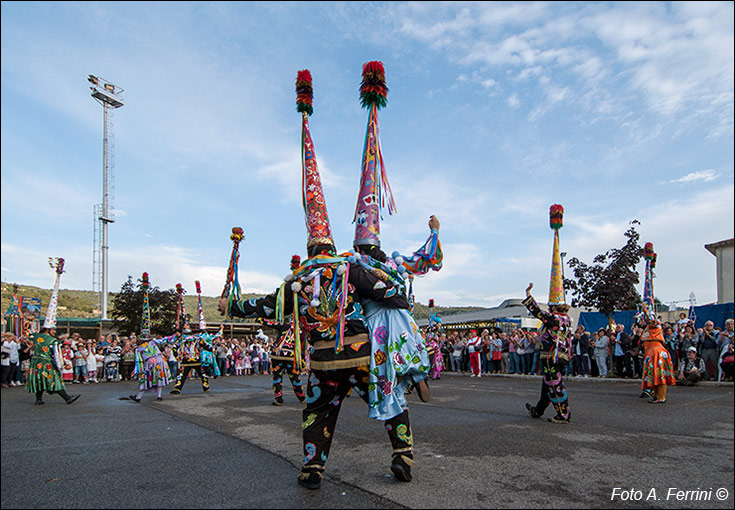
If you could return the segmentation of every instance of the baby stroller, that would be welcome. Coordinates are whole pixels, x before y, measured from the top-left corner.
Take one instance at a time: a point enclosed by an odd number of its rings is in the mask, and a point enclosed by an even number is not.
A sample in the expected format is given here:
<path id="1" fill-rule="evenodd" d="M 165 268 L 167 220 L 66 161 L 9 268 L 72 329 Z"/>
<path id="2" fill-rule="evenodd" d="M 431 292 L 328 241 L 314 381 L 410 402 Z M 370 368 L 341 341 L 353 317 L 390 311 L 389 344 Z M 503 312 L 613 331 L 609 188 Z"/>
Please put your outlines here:
<path id="1" fill-rule="evenodd" d="M 114 353 L 108 353 L 104 358 L 104 376 L 107 382 L 117 381 L 119 376 L 119 372 L 120 356 Z"/>

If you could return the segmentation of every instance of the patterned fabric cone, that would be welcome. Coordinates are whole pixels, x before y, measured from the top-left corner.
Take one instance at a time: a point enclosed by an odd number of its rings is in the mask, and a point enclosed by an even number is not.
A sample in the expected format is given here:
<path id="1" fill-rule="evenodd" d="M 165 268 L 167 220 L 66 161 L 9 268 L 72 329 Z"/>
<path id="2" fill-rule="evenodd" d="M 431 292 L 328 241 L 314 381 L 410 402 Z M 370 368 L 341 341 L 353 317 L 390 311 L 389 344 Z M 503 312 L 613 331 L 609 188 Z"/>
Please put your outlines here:
<path id="1" fill-rule="evenodd" d="M 176 286 L 176 290 L 178 295 L 177 314 L 176 325 L 176 329 L 179 330 L 179 325 L 182 324 L 182 328 L 181 330 L 183 333 L 190 334 L 191 330 L 183 298 L 184 290 L 181 284 L 177 282 Z"/>
<path id="2" fill-rule="evenodd" d="M 653 284 L 653 269 L 655 265 L 656 254 L 654 252 L 653 244 L 649 242 L 644 245 L 644 257 L 646 261 L 645 265 L 644 284 L 643 296 L 642 300 L 643 304 L 643 310 L 646 315 L 647 320 L 651 323 L 657 322 Z"/>
<path id="3" fill-rule="evenodd" d="M 141 334 L 141 338 L 145 338 L 150 337 L 151 329 L 151 323 L 149 301 L 149 293 L 150 285 L 148 272 L 143 272 L 141 282 L 141 287 L 143 291 L 143 308 L 142 315 Z"/>
<path id="4" fill-rule="evenodd" d="M 308 117 L 313 112 L 312 103 L 313 94 L 311 84 L 311 73 L 307 70 L 298 71 L 296 86 L 297 96 L 297 111 L 302 112 L 302 200 L 305 213 L 305 219 L 307 231 L 307 248 L 321 244 L 334 244 L 329 220 L 313 142 L 310 133 Z"/>
<path id="5" fill-rule="evenodd" d="M 562 226 L 563 208 L 560 204 L 553 204 L 550 209 L 550 225 L 554 232 L 554 236 L 552 258 L 548 305 L 559 305 L 565 303 L 564 290 L 562 272 L 562 266 L 559 243 L 559 230 Z"/>
<path id="6" fill-rule="evenodd" d="M 380 231 L 381 209 L 387 206 L 389 214 L 393 214 L 395 207 L 391 190 L 387 180 L 380 141 L 378 115 L 377 110 L 386 104 L 387 88 L 385 84 L 385 74 L 382 62 L 373 61 L 364 64 L 360 98 L 363 106 L 369 108 L 369 114 L 362 159 L 360 186 L 353 221 L 355 225 L 354 245 L 371 245 L 380 246 Z"/>
<path id="7" fill-rule="evenodd" d="M 201 292 L 201 287 L 199 281 L 195 281 L 196 290 L 198 295 L 198 315 L 199 327 L 200 331 L 206 331 L 207 327 L 204 317 L 202 301 Z"/>
<path id="8" fill-rule="evenodd" d="M 57 317 L 58 299 L 60 277 L 63 272 L 64 260 L 63 258 L 49 258 L 49 264 L 55 273 L 54 285 L 44 321 L 43 327 L 49 329 L 56 328 Z"/>

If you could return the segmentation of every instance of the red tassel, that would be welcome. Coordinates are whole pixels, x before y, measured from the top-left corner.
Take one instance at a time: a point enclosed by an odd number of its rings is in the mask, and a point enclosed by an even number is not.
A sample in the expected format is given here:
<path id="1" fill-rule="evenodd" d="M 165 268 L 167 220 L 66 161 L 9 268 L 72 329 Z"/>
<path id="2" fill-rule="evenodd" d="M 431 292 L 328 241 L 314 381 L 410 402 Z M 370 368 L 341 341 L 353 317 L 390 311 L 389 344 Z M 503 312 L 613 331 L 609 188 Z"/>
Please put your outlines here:
<path id="1" fill-rule="evenodd" d="M 313 112 L 313 94 L 312 77 L 310 71 L 305 69 L 305 70 L 298 71 L 296 83 L 297 103 L 297 112 L 305 112 L 310 116 Z"/>
<path id="2" fill-rule="evenodd" d="M 182 284 L 178 283 L 176 285 L 176 290 L 178 294 L 183 294 L 184 290 L 183 289 Z"/>
<path id="3" fill-rule="evenodd" d="M 564 208 L 559 204 L 553 204 L 550 208 L 550 228 L 557 230 L 563 227 L 563 220 Z"/>
<path id="4" fill-rule="evenodd" d="M 199 295 L 201 292 L 201 288 L 199 280 L 195 281 L 196 290 Z"/>
<path id="5" fill-rule="evenodd" d="M 644 246 L 644 256 L 646 260 L 652 260 L 654 256 L 654 248 L 652 243 L 651 242 L 647 242 Z"/>
<path id="6" fill-rule="evenodd" d="M 301 266 L 301 260 L 299 255 L 296 254 L 292 256 L 292 257 L 290 265 L 291 270 L 294 270 Z"/>

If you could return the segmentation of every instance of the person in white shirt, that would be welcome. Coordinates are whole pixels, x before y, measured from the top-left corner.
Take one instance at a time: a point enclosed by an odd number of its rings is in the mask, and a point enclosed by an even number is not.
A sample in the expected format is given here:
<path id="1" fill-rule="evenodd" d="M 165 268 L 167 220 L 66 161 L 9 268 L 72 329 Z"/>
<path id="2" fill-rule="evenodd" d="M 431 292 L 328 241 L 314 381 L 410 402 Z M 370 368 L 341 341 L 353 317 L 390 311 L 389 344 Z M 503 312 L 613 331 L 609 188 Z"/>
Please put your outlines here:
<path id="1" fill-rule="evenodd" d="M 467 343 L 472 374 L 471 377 L 481 377 L 480 362 L 480 354 L 482 350 L 481 344 L 482 342 L 481 337 L 478 336 L 476 330 L 471 330 L 470 337 Z"/>
<path id="2" fill-rule="evenodd" d="M 17 341 L 15 335 L 11 333 L 6 333 L 2 346 L 2 373 L 1 377 L 2 387 L 6 388 L 19 385 L 14 379 L 19 361 L 19 353 L 20 345 Z"/>

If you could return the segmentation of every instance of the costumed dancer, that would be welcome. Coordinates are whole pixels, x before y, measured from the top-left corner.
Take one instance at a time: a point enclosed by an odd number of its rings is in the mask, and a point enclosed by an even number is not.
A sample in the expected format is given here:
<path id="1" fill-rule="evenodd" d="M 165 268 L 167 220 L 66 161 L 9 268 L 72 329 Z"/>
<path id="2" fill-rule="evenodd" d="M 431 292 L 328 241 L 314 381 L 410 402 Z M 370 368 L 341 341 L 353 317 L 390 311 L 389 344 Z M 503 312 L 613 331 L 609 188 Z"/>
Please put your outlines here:
<path id="1" fill-rule="evenodd" d="M 294 314 L 294 323 L 301 325 L 294 329 L 297 357 L 301 350 L 301 330 L 306 335 L 310 344 L 310 371 L 306 393 L 306 407 L 303 412 L 303 466 L 298 479 L 299 484 L 309 489 L 319 489 L 324 472 L 341 406 L 351 387 L 367 402 L 371 350 L 367 326 L 362 310 L 362 300 L 384 301 L 387 306 L 408 309 L 408 301 L 396 288 L 383 282 L 357 264 L 350 264 L 347 254 L 337 256 L 333 240 L 307 116 L 313 112 L 311 75 L 308 70 L 301 70 L 297 78 L 297 110 L 302 113 L 302 189 L 308 238 L 307 247 L 308 259 L 273 293 L 260 299 L 233 301 L 224 296 L 219 303 L 220 312 L 243 317 L 277 318 L 280 323 L 287 314 Z M 393 449 L 391 470 L 396 478 L 403 481 L 411 481 L 412 449 L 413 441 L 407 410 L 384 423 Z"/>
<path id="2" fill-rule="evenodd" d="M 354 217 L 355 233 L 353 244 L 356 254 L 352 263 L 356 262 L 381 280 L 382 284 L 394 286 L 406 295 L 408 274 L 426 274 L 430 269 L 437 270 L 441 269 L 442 254 L 438 238 L 439 222 L 433 215 L 428 223 L 432 233 L 424 246 L 411 257 L 402 257 L 396 251 L 390 259 L 380 248 L 380 229 L 381 209 L 386 205 L 390 215 L 395 209 L 394 199 L 388 183 L 380 141 L 378 110 L 387 104 L 387 89 L 383 64 L 378 61 L 364 63 L 360 93 L 361 105 L 369 109 L 369 113 L 362 160 L 360 185 Z M 370 333 L 372 355 L 370 367 L 369 402 L 369 417 L 382 420 L 390 419 L 408 409 L 404 393 L 415 383 L 420 399 L 425 402 L 429 400 L 429 390 L 426 379 L 431 366 L 425 340 L 408 310 L 385 307 L 366 299 L 363 306 Z"/>
<path id="3" fill-rule="evenodd" d="M 654 272 L 657 256 L 654 252 L 653 244 L 649 242 L 644 245 L 645 271 L 642 311 L 635 315 L 636 322 L 644 331 L 641 339 L 644 350 L 644 357 L 642 373 L 642 392 L 641 397 L 650 397 L 649 403 L 662 404 L 666 402 L 667 385 L 676 385 L 675 374 L 670 355 L 665 346 L 665 340 L 662 329 L 656 314 L 653 286 Z"/>
<path id="4" fill-rule="evenodd" d="M 559 244 L 559 230 L 563 225 L 563 207 L 557 203 L 550 207 L 550 225 L 554 233 L 554 238 L 549 296 L 549 312 L 542 310 L 531 295 L 532 283 L 526 289 L 526 298 L 523 302 L 531 314 L 543 322 L 543 329 L 541 334 L 542 350 L 540 357 L 542 364 L 542 383 L 540 400 L 535 407 L 526 402 L 526 407 L 532 418 L 541 418 L 549 404 L 553 405 L 556 415 L 548 420 L 554 423 L 570 423 L 570 415 L 567 394 L 562 377 L 571 354 L 571 322 L 567 313 L 570 307 L 565 302 Z"/>
<path id="5" fill-rule="evenodd" d="M 61 355 L 60 342 L 56 337 L 56 325 L 60 277 L 63 272 L 64 258 L 49 258 L 49 265 L 54 270 L 55 278 L 52 293 L 45 317 L 42 332 L 33 334 L 30 338 L 33 343 L 33 353 L 25 387 L 31 393 L 36 395 L 35 405 L 44 405 L 42 398 L 44 391 L 48 393 L 58 393 L 69 405 L 77 400 L 81 395 L 68 395 L 65 390 L 65 386 L 61 374 L 63 360 Z"/>
<path id="6" fill-rule="evenodd" d="M 144 393 L 155 389 L 157 393 L 157 401 L 162 401 L 162 389 L 171 382 L 172 376 L 167 362 L 160 349 L 177 338 L 177 334 L 166 337 L 154 339 L 151 338 L 151 325 L 149 299 L 149 292 L 150 286 L 148 273 L 144 272 L 141 279 L 141 287 L 143 291 L 143 306 L 140 336 L 137 339 L 137 344 L 135 350 L 135 366 L 131 376 L 138 379 L 139 383 L 137 395 L 129 395 L 130 400 L 140 403 Z"/>
<path id="7" fill-rule="evenodd" d="M 283 387 L 282 383 L 284 374 L 289 378 L 294 392 L 297 398 L 301 403 L 305 403 L 305 396 L 300 374 L 304 368 L 305 362 L 302 351 L 297 357 L 295 342 L 295 328 L 299 326 L 293 322 L 293 318 L 291 315 L 286 322 L 280 324 L 272 321 L 263 320 L 279 331 L 279 341 L 275 348 L 274 353 L 271 357 L 271 368 L 273 384 L 274 398 L 273 405 L 283 406 Z M 301 263 L 299 255 L 293 255 L 291 261 L 291 271 L 297 270 Z"/>
<path id="8" fill-rule="evenodd" d="M 201 349 L 201 359 L 202 371 L 206 373 L 209 376 L 216 378 L 221 375 L 219 367 L 216 361 L 213 350 Z M 205 336 L 210 343 L 213 341 L 213 337 L 208 337 L 206 322 L 204 316 L 201 293 L 201 286 L 199 280 L 195 281 L 195 285 L 198 297 L 198 312 L 199 334 L 201 336 Z"/>
<path id="9" fill-rule="evenodd" d="M 170 393 L 175 395 L 180 393 L 191 370 L 195 371 L 201 379 L 203 392 L 208 392 L 210 389 L 207 375 L 202 368 L 202 349 L 212 351 L 211 335 L 193 335 L 190 326 L 183 299 L 184 290 L 181 284 L 177 282 L 176 289 L 179 297 L 177 308 L 176 330 L 182 332 L 182 337 L 178 340 L 177 349 L 181 357 L 180 368 L 174 388 Z M 183 330 L 179 330 L 180 321 L 183 321 Z M 222 327 L 221 329 L 217 335 L 221 335 L 222 331 Z"/>

